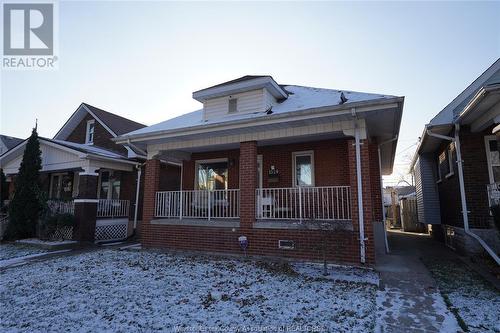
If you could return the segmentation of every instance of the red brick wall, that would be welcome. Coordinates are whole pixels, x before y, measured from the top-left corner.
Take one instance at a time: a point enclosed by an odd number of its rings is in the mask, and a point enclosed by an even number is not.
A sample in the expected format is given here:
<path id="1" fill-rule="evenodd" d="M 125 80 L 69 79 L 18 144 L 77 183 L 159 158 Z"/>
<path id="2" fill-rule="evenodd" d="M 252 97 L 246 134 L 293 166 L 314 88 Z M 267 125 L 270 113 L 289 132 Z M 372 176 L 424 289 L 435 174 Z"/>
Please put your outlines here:
<path id="1" fill-rule="evenodd" d="M 107 149 L 126 155 L 128 151 L 121 145 L 116 144 L 110 139 L 114 137 L 95 119 L 94 136 L 93 142 L 95 146 L 100 147 Z M 78 143 L 85 144 L 86 140 L 87 121 L 94 119 L 90 114 L 87 114 L 85 118 L 82 120 L 68 137 L 66 140 L 72 142 Z"/>
<path id="2" fill-rule="evenodd" d="M 486 186 L 489 182 L 489 177 L 487 163 L 487 158 L 484 137 L 491 134 L 492 127 L 489 128 L 479 133 L 472 133 L 468 127 L 465 126 L 460 129 L 460 136 L 461 150 L 463 162 L 463 171 L 469 222 L 469 228 L 489 228 L 492 222 L 489 213 L 488 199 L 487 195 Z M 444 224 L 463 228 L 463 222 L 459 180 L 458 173 L 458 168 L 456 164 L 454 166 L 454 174 L 446 179 L 445 175 L 446 171 L 442 170 L 442 180 L 438 185 L 441 213 L 441 222 Z M 436 161 L 438 156 L 445 153 L 450 143 L 445 141 L 440 147 L 436 153 Z"/>
<path id="3" fill-rule="evenodd" d="M 259 147 L 253 142 L 241 143 L 240 150 L 192 154 L 192 160 L 184 162 L 183 179 L 184 189 L 192 189 L 194 184 L 194 160 L 226 157 L 233 161 L 229 173 L 230 188 L 240 188 L 241 203 L 240 210 L 240 228 L 232 228 L 158 225 L 149 223 L 154 214 L 154 194 L 158 188 L 160 168 L 157 161 L 148 160 L 146 170 L 146 185 L 144 197 L 144 221 L 141 232 L 141 241 L 145 247 L 163 247 L 189 250 L 241 252 L 237 239 L 242 233 L 249 238 L 249 254 L 276 256 L 317 260 L 321 259 L 321 251 L 319 247 L 325 237 L 329 238 L 329 259 L 341 262 L 359 263 L 360 254 L 358 237 L 359 233 L 356 190 L 355 149 L 353 140 L 332 140 L 299 144 Z M 264 186 L 275 186 L 290 187 L 292 183 L 292 151 L 315 150 L 315 177 L 317 186 L 336 185 L 351 185 L 351 203 L 354 231 L 340 231 L 327 233 L 315 230 L 263 229 L 254 228 L 255 214 L 255 189 L 257 185 L 256 172 L 256 154 L 262 154 L 264 161 Z M 365 141 L 361 149 L 363 180 L 363 193 L 366 246 L 366 262 L 370 265 L 374 263 L 374 249 L 372 220 L 380 217 L 380 187 L 378 169 L 378 154 L 376 145 Z M 280 171 L 280 184 L 267 184 L 266 176 L 271 164 L 276 166 Z M 295 241 L 295 250 L 285 250 L 277 248 L 279 239 Z M 150 185 L 152 181 L 157 181 L 156 185 Z"/>
<path id="4" fill-rule="evenodd" d="M 292 152 L 314 150 L 315 186 L 333 186 L 348 185 L 349 181 L 347 154 L 346 140 L 327 140 L 314 142 L 294 144 L 259 147 L 258 154 L 263 156 L 263 188 L 284 187 L 293 187 Z M 268 183 L 268 173 L 272 164 L 278 169 L 280 174 L 278 183 Z"/>
<path id="5" fill-rule="evenodd" d="M 469 212 L 469 226 L 472 228 L 490 228 L 492 220 L 489 214 L 488 195 L 487 197 L 486 185 L 490 183 L 488 171 L 486 149 L 484 137 L 492 133 L 493 126 L 479 133 L 471 133 L 469 127 L 462 127 L 460 131 L 461 151 L 464 162 L 463 165 L 464 181 L 466 193 L 467 207 Z"/>

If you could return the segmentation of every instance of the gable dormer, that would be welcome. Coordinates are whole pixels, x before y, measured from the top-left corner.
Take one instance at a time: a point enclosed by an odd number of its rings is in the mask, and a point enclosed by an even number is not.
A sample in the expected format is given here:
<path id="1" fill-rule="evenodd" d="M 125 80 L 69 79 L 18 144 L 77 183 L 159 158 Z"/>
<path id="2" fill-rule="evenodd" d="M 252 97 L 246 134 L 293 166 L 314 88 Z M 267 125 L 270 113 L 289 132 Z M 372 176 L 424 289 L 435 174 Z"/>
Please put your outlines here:
<path id="1" fill-rule="evenodd" d="M 145 127 L 144 125 L 100 109 L 83 102 L 58 132 L 54 137 L 54 140 L 66 141 L 79 144 L 90 145 L 109 150 L 122 154 L 125 156 L 129 155 L 129 149 L 120 144 L 116 144 L 112 139 L 122 134 Z"/>
<path id="2" fill-rule="evenodd" d="M 287 93 L 274 80 L 271 76 L 245 76 L 240 78 L 197 91 L 193 93 L 193 98 L 203 103 L 203 120 L 209 120 L 240 114 L 257 113 L 266 111 L 279 101 L 288 98 Z"/>

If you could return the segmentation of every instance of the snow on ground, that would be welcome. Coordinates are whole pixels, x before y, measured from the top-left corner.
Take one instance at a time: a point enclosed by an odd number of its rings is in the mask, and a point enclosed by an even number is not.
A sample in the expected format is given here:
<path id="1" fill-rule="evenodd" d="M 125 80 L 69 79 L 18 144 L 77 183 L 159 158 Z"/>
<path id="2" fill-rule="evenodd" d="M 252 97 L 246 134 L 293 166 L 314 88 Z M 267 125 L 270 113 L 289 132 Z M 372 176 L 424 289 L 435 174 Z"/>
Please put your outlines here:
<path id="1" fill-rule="evenodd" d="M 500 292 L 497 290 L 479 275 L 467 267 L 464 263 L 457 259 L 423 258 L 423 261 L 430 271 L 437 283 L 449 308 L 457 317 L 471 332 L 500 332 Z"/>
<path id="2" fill-rule="evenodd" d="M 292 266 L 295 271 L 303 275 L 314 278 L 324 278 L 336 281 L 347 281 L 359 283 L 369 283 L 378 286 L 379 282 L 379 276 L 374 270 L 340 265 L 335 265 L 329 264 L 327 269 L 328 275 L 323 275 L 323 263 L 296 263 Z"/>
<path id="3" fill-rule="evenodd" d="M 0 260 L 4 260 L 22 257 L 35 254 L 43 253 L 47 252 L 47 250 L 34 247 L 30 246 L 17 245 L 11 244 L 2 244 L 0 247 Z"/>
<path id="4" fill-rule="evenodd" d="M 375 304 L 376 286 L 364 283 L 345 282 L 309 277 L 296 273 L 289 265 L 221 258 L 175 255 L 149 251 L 122 251 L 105 249 L 72 256 L 67 256 L 0 271 L 0 332 L 25 331 L 152 331 L 157 330 L 198 332 L 204 330 L 213 331 L 217 328 L 229 332 L 248 331 L 254 329 L 273 332 L 283 325 L 298 330 L 328 332 L 372 332 L 375 322 Z"/>

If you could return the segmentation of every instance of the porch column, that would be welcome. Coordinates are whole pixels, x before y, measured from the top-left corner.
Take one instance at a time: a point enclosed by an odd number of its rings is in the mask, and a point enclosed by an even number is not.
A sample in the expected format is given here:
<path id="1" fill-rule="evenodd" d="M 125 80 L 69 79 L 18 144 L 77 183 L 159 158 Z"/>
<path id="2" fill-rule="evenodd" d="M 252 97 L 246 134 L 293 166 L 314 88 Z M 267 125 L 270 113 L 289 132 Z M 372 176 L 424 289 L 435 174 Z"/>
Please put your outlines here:
<path id="1" fill-rule="evenodd" d="M 159 189 L 160 175 L 160 161 L 157 159 L 147 159 L 145 167 L 144 192 L 143 203 L 143 219 L 141 229 L 147 224 L 155 217 L 155 201 L 156 193 Z M 141 230 L 141 236 L 144 235 Z"/>
<path id="2" fill-rule="evenodd" d="M 363 222 L 365 239 L 364 243 L 365 251 L 365 262 L 369 264 L 373 264 L 375 259 L 374 253 L 373 222 L 372 209 L 373 211 L 370 173 L 370 152 L 368 139 L 360 140 L 360 156 L 361 184 L 360 184 L 362 196 L 363 218 Z M 360 213 L 358 207 L 358 187 L 357 168 L 356 149 L 355 140 L 348 140 L 349 177 L 350 181 L 351 201 L 351 214 L 353 229 L 355 236 L 358 240 L 358 245 L 356 249 L 353 249 L 358 255 L 361 261 L 361 240 L 359 236 L 360 226 L 359 228 Z"/>
<path id="3" fill-rule="evenodd" d="M 79 189 L 78 196 L 74 201 L 75 228 L 73 234 L 74 240 L 85 242 L 94 242 L 95 234 L 97 211 L 97 205 L 98 201 L 97 197 L 98 181 L 98 174 L 93 170 L 87 170 L 79 173 Z"/>
<path id="4" fill-rule="evenodd" d="M 240 159 L 239 164 L 240 186 L 240 227 L 243 234 L 247 229 L 247 231 L 253 227 L 253 223 L 255 222 L 256 214 L 255 192 L 257 185 L 257 141 L 240 142 Z"/>

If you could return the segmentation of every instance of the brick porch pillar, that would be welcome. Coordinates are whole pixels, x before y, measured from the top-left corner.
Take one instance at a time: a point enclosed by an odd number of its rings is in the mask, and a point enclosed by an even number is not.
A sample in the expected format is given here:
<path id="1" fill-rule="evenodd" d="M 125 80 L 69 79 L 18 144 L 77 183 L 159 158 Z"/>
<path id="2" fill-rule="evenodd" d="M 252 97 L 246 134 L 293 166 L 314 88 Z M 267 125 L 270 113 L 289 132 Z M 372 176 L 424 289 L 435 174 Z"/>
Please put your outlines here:
<path id="1" fill-rule="evenodd" d="M 370 159 L 369 142 L 366 140 L 360 140 L 361 169 L 363 208 L 364 227 L 365 243 L 365 259 L 367 264 L 374 264 L 375 257 L 374 253 L 373 216 L 372 212 L 373 208 L 373 204 L 370 177 Z M 351 201 L 351 216 L 353 225 L 354 237 L 358 240 L 355 252 L 360 259 L 359 217 L 358 204 L 356 153 L 355 140 L 348 140 L 349 177 L 350 181 Z"/>
<path id="2" fill-rule="evenodd" d="M 141 227 L 141 233 L 142 231 L 142 227 L 150 223 L 151 220 L 154 219 L 155 213 L 155 201 L 156 193 L 159 189 L 160 175 L 160 161 L 156 159 L 150 159 L 146 161 L 145 172 L 144 184 L 143 207 L 143 219 Z"/>
<path id="3" fill-rule="evenodd" d="M 257 185 L 257 141 L 240 142 L 240 158 L 239 162 L 240 186 L 240 227 L 243 234 L 253 228 L 253 223 L 255 222 L 256 214 L 255 192 Z"/>
<path id="4" fill-rule="evenodd" d="M 79 172 L 79 189 L 78 196 L 74 201 L 75 228 L 73 234 L 73 239 L 82 242 L 94 242 L 95 234 L 97 211 L 97 205 L 98 201 L 97 197 L 98 181 L 98 173 L 91 171 Z"/>

